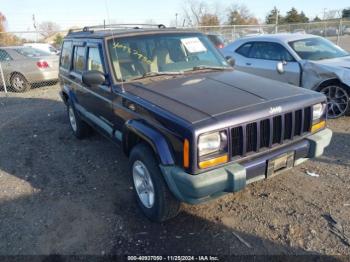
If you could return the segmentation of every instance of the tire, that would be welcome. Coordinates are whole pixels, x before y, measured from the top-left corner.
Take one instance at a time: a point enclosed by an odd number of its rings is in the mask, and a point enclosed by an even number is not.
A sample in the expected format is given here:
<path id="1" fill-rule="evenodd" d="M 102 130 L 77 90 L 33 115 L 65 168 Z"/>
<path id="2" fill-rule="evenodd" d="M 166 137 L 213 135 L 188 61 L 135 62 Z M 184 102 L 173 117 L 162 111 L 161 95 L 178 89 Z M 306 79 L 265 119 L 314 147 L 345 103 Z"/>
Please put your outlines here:
<path id="1" fill-rule="evenodd" d="M 67 108 L 67 114 L 70 125 L 71 128 L 76 138 L 81 139 L 82 139 L 90 135 L 91 131 L 91 127 L 85 122 L 81 119 L 79 115 L 76 111 L 74 106 L 68 99 Z"/>
<path id="2" fill-rule="evenodd" d="M 327 86 L 320 88 L 320 92 L 326 95 L 327 97 L 328 110 L 327 114 L 329 119 L 335 119 L 345 115 L 349 115 L 350 113 L 350 101 L 349 92 L 345 86 L 339 83 L 334 83 L 336 84 L 331 84 Z"/>
<path id="3" fill-rule="evenodd" d="M 138 203 L 145 216 L 151 220 L 157 222 L 163 222 L 177 216 L 180 210 L 181 202 L 176 199 L 169 190 L 161 172 L 159 168 L 159 164 L 152 149 L 146 143 L 140 143 L 133 148 L 130 154 L 129 167 L 133 180 L 133 186 L 135 195 Z M 153 204 L 152 201 L 152 191 L 153 193 Z M 148 202 L 146 195 L 148 195 Z"/>
<path id="4" fill-rule="evenodd" d="M 23 75 L 19 73 L 14 73 L 11 77 L 10 79 L 10 83 L 12 88 L 15 92 L 24 92 L 28 91 L 31 87 L 30 83 L 29 83 Z"/>

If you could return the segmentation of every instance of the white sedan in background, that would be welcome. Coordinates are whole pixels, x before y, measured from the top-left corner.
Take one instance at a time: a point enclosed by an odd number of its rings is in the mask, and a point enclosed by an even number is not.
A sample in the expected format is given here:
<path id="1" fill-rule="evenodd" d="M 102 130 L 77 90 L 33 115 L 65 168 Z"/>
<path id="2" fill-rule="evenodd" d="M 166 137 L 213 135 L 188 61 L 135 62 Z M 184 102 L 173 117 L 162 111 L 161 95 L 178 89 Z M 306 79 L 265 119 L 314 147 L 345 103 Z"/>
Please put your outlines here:
<path id="1" fill-rule="evenodd" d="M 298 86 L 322 92 L 327 96 L 328 102 L 328 114 L 329 118 L 336 118 L 350 113 L 350 54 L 328 40 L 318 36 L 305 34 L 273 34 L 241 38 L 230 44 L 221 50 L 226 58 L 232 57 L 235 61 L 235 68 L 242 71 Z"/>
<path id="2" fill-rule="evenodd" d="M 59 50 L 58 50 L 50 44 L 46 43 L 26 43 L 22 45 L 30 47 L 49 53 L 53 55 L 59 55 Z"/>

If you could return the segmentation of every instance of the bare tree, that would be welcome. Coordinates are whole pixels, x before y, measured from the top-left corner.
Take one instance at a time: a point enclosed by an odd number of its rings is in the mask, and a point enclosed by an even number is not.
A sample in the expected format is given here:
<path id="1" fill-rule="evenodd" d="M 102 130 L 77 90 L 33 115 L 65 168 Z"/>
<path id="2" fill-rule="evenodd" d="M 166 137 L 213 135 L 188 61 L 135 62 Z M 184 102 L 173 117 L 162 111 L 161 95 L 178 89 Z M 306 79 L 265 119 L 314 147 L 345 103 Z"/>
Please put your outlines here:
<path id="1" fill-rule="evenodd" d="M 0 32 L 5 32 L 6 26 L 5 27 L 6 23 L 6 16 L 2 13 L 0 11 Z"/>
<path id="2" fill-rule="evenodd" d="M 53 35 L 54 34 L 58 31 L 60 30 L 60 29 L 59 25 L 53 22 L 49 21 L 45 21 L 41 23 L 40 22 L 39 29 L 40 33 L 42 36 L 46 38 Z"/>
<path id="3" fill-rule="evenodd" d="M 191 26 L 197 26 L 201 25 L 202 17 L 208 13 L 208 8 L 207 3 L 201 0 L 186 0 L 183 7 L 183 15 L 186 22 L 186 25 Z"/>
<path id="4" fill-rule="evenodd" d="M 214 14 L 204 14 L 201 18 L 201 20 L 199 25 L 202 26 L 216 26 L 220 25 L 220 22 L 218 16 Z"/>
<path id="5" fill-rule="evenodd" d="M 243 5 L 233 4 L 228 10 L 228 17 L 227 24 L 232 25 L 241 25 L 258 24 L 258 20 L 249 10 L 246 6 L 242 4 Z"/>
<path id="6" fill-rule="evenodd" d="M 342 12 L 341 12 L 342 10 L 327 10 L 329 11 L 325 11 L 324 14 L 324 20 L 328 20 L 341 18 L 342 14 Z"/>

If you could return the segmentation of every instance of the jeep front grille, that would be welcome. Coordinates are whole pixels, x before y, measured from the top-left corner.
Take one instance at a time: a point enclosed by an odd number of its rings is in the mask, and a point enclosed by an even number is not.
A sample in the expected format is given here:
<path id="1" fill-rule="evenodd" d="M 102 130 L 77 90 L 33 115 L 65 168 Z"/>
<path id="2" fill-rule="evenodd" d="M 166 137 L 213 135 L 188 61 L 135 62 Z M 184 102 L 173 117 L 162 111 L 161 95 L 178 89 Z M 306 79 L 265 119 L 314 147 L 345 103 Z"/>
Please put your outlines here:
<path id="1" fill-rule="evenodd" d="M 311 114 L 311 107 L 302 109 L 268 118 L 236 127 L 231 128 L 231 147 L 232 157 L 244 156 L 249 153 L 259 152 L 262 148 L 271 148 L 275 146 L 304 135 L 310 131 L 312 123 Z"/>

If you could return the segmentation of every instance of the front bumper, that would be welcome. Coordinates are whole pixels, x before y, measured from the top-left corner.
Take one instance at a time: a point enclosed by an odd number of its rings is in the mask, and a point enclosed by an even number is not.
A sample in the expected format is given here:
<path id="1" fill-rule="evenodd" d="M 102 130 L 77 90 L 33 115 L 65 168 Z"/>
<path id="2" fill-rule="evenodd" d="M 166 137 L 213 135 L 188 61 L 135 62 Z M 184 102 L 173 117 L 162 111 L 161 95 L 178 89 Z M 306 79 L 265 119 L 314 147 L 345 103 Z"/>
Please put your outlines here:
<path id="1" fill-rule="evenodd" d="M 311 158 L 322 156 L 324 150 L 330 143 L 332 136 L 332 131 L 329 129 L 325 129 L 300 141 L 284 147 L 274 150 L 268 151 L 264 154 L 260 156 L 241 163 L 234 163 L 209 171 L 196 175 L 192 175 L 185 172 L 180 168 L 175 166 L 160 166 L 161 169 L 170 190 L 180 201 L 192 204 L 203 202 L 230 192 L 236 192 L 241 190 L 248 184 L 266 178 L 267 165 L 268 161 L 278 156 L 288 152 L 294 152 L 294 166 L 298 165 Z"/>

